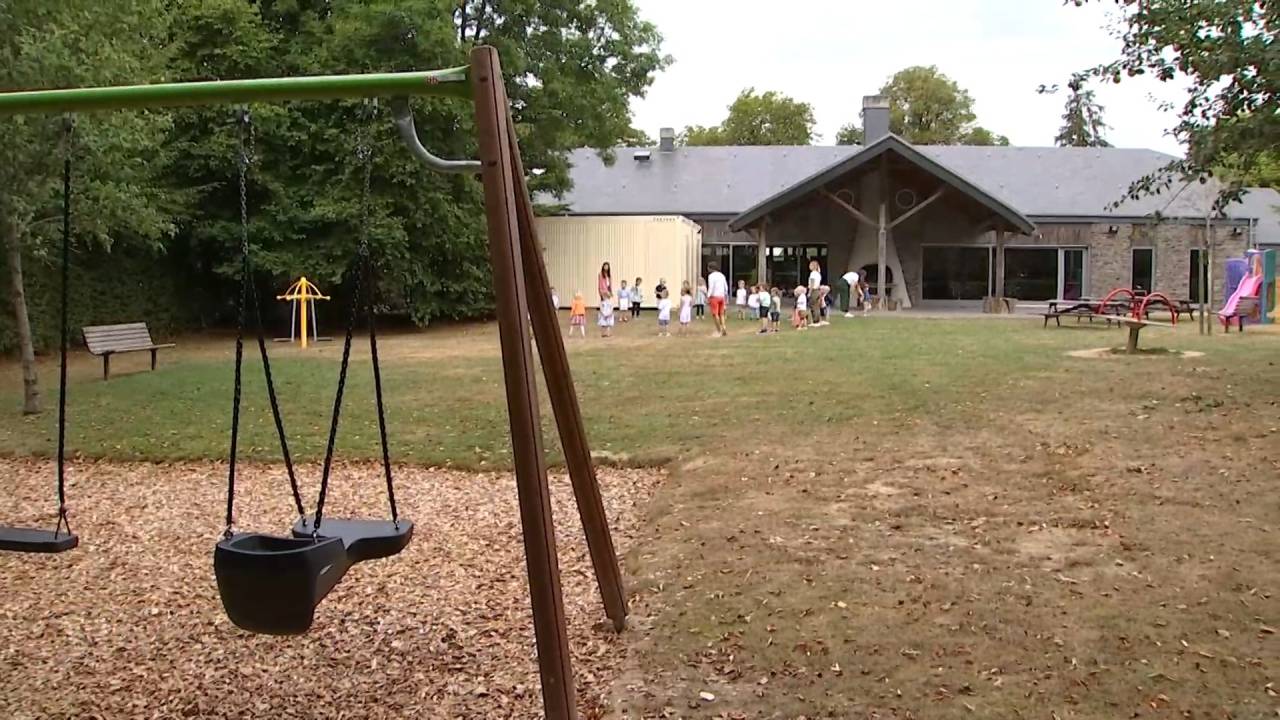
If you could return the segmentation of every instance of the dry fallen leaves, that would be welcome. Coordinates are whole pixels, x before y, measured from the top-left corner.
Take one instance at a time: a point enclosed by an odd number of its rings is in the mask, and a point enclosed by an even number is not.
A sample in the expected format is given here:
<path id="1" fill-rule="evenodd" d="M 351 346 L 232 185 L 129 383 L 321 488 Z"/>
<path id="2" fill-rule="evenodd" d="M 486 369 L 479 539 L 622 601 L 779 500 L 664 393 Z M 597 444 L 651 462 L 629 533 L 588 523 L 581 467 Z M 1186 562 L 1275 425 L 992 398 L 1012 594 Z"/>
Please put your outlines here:
<path id="1" fill-rule="evenodd" d="M 415 540 L 402 555 L 356 566 L 319 608 L 311 633 L 286 639 L 251 635 L 235 628 L 223 615 L 212 573 L 212 550 L 220 534 L 226 470 L 222 463 L 127 464 L 75 462 L 69 475 L 80 548 L 51 557 L 0 553 L 0 678 L 0 718 L 176 717 L 541 718 L 541 704 L 514 482 L 512 476 L 405 467 L 397 469 L 397 499 L 402 516 L 417 522 Z M 621 662 L 621 639 L 592 628 L 604 615 L 567 478 L 551 477 L 565 603 L 581 708 L 590 716 L 598 714 Z M 48 462 L 0 459 L 0 521 L 39 525 L 49 520 L 51 467 Z M 284 533 L 292 521 L 287 484 L 279 467 L 248 465 L 237 493 L 238 523 L 244 529 Z M 623 552 L 635 537 L 640 509 L 661 479 L 659 472 L 599 469 L 615 544 Z M 329 515 L 386 516 L 380 465 L 339 464 L 331 488 Z M 302 467 L 305 496 L 314 498 L 316 467 Z"/>

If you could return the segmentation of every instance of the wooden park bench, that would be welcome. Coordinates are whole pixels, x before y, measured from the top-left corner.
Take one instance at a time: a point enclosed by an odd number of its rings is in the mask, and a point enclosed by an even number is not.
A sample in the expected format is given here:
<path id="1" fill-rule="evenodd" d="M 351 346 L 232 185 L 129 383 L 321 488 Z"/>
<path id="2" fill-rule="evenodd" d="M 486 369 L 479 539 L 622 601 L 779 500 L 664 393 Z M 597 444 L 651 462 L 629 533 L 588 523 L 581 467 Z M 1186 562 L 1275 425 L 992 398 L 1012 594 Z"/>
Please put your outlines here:
<path id="1" fill-rule="evenodd" d="M 1244 320 L 1248 318 L 1254 318 L 1258 313 L 1259 304 L 1257 296 L 1247 296 L 1239 299 L 1234 313 L 1230 315 L 1219 313 L 1219 317 L 1224 326 L 1225 332 L 1229 333 L 1233 320 L 1239 332 L 1244 332 Z"/>
<path id="2" fill-rule="evenodd" d="M 156 369 L 158 350 L 176 347 L 174 343 L 154 344 L 146 322 L 98 326 L 87 326 L 82 328 L 83 338 L 87 349 L 93 355 L 103 357 L 103 378 L 108 381 L 110 372 L 110 359 L 113 354 L 146 351 L 151 352 L 151 371 Z"/>

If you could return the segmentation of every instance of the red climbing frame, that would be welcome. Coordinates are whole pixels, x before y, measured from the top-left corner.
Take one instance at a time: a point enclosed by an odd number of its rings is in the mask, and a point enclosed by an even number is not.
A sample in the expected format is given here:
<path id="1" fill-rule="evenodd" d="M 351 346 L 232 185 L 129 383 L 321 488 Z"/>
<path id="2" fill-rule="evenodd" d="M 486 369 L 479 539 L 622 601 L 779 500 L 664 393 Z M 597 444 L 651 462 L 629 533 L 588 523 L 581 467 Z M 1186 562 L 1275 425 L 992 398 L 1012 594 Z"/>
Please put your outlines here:
<path id="1" fill-rule="evenodd" d="M 1141 320 L 1146 319 L 1149 305 L 1153 302 L 1161 303 L 1169 309 L 1173 325 L 1177 324 L 1177 314 L 1175 306 L 1167 296 L 1162 293 L 1150 293 L 1142 297 L 1140 303 L 1138 296 L 1131 288 L 1121 287 L 1110 291 L 1097 306 L 1095 313 L 1101 315 L 1106 314 L 1106 309 L 1112 300 L 1118 296 L 1127 296 L 1130 300 L 1134 319 Z"/>
<path id="2" fill-rule="evenodd" d="M 1176 308 L 1169 298 L 1161 293 L 1149 293 L 1143 300 L 1140 306 L 1136 307 L 1133 315 L 1137 319 L 1144 319 L 1147 317 L 1148 307 L 1153 301 L 1161 303 L 1170 310 L 1171 324 L 1176 325 L 1178 317 Z"/>

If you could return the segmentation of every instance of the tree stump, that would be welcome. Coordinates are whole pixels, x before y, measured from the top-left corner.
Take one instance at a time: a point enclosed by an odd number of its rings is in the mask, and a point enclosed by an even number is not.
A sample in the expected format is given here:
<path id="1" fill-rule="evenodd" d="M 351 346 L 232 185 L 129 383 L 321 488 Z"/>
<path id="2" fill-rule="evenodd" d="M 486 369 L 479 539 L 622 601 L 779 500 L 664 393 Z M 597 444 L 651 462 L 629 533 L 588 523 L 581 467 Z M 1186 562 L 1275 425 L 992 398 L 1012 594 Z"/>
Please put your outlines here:
<path id="1" fill-rule="evenodd" d="M 1012 314 L 1016 306 L 1017 299 L 1013 298 L 986 296 L 983 301 L 983 312 L 987 314 Z"/>

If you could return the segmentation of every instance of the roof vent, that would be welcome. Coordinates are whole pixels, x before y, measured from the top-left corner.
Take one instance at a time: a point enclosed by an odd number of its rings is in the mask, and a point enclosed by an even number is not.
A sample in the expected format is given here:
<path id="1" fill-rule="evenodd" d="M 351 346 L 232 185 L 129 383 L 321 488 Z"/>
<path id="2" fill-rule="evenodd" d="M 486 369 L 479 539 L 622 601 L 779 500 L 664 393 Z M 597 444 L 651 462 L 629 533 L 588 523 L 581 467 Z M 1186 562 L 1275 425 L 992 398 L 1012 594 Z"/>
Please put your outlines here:
<path id="1" fill-rule="evenodd" d="M 651 152 L 646 149 L 642 149 L 634 151 L 633 158 L 636 162 L 645 163 L 651 161 Z"/>
<path id="2" fill-rule="evenodd" d="M 662 152 L 673 152 L 675 148 L 675 143 L 676 135 L 673 127 L 660 128 L 659 150 Z"/>

